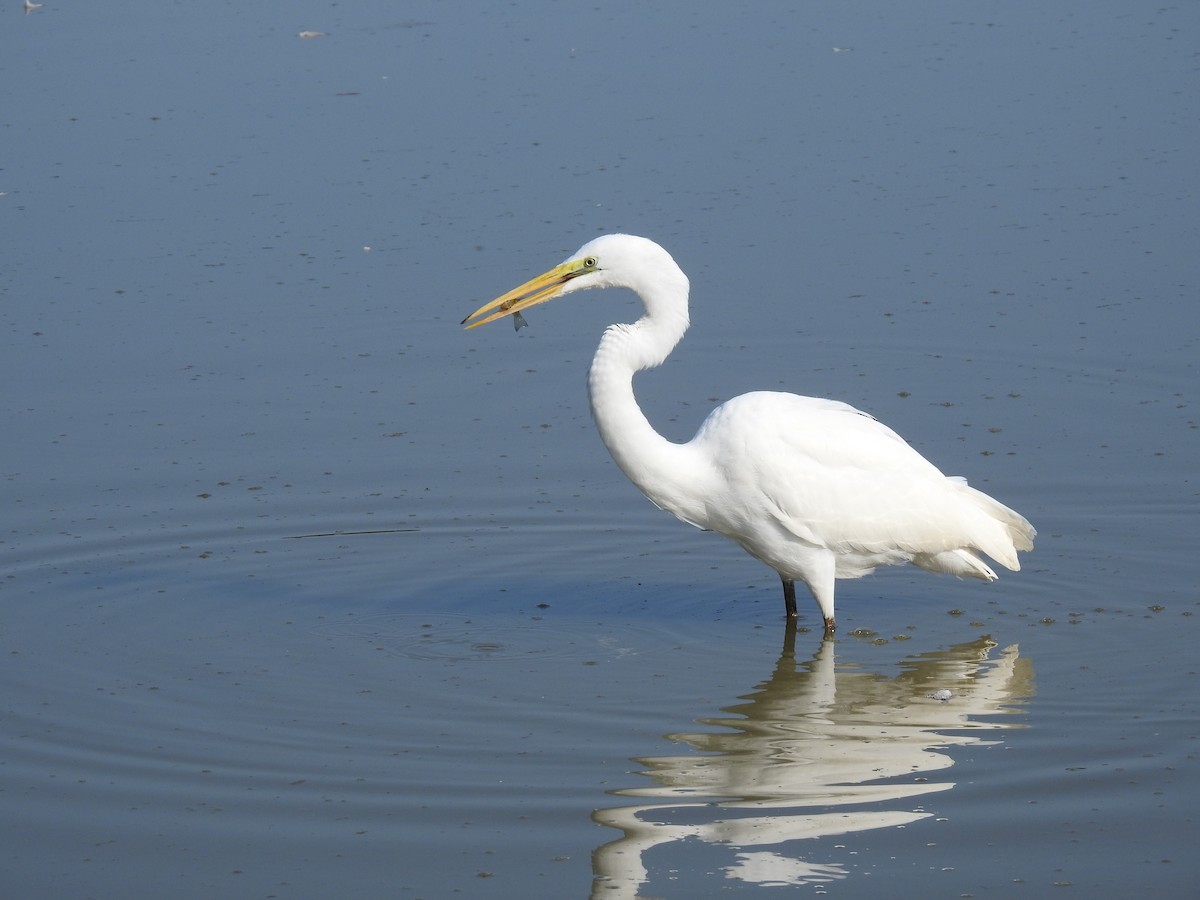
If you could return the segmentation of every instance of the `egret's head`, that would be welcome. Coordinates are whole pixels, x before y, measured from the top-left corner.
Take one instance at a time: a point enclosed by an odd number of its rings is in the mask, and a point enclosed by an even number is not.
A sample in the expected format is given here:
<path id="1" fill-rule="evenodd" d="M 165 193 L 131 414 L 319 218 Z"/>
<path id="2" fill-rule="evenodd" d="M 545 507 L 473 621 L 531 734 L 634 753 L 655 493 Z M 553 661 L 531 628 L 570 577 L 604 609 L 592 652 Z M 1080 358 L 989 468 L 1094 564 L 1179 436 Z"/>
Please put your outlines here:
<path id="1" fill-rule="evenodd" d="M 619 234 L 612 234 L 599 237 L 587 243 L 561 264 L 484 305 L 463 320 L 462 324 L 471 328 L 511 315 L 517 315 L 523 310 L 571 292 L 591 288 L 614 287 L 630 287 L 646 298 L 649 290 L 667 278 L 681 287 L 686 298 L 687 279 L 666 251 L 657 244 L 645 238 Z"/>

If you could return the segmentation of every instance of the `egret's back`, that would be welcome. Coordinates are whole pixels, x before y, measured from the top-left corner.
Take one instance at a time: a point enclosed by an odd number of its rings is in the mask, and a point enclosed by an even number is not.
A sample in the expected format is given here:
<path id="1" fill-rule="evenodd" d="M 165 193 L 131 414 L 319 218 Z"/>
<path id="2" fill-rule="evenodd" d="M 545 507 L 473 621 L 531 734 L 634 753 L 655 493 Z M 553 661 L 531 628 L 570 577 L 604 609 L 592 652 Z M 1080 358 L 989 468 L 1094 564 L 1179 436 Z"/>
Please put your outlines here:
<path id="1" fill-rule="evenodd" d="M 890 429 L 867 415 L 843 403 L 776 392 L 757 392 L 737 397 L 712 412 L 692 441 L 717 470 L 716 486 L 702 524 L 734 539 L 750 552 L 785 576 L 812 584 L 832 562 L 835 578 L 860 577 L 880 565 L 914 562 L 924 568 L 991 580 L 996 575 L 973 554 L 981 551 L 1010 569 L 1020 568 L 1015 551 L 1031 549 L 1034 530 L 1023 517 L 957 478 L 948 478 Z"/>

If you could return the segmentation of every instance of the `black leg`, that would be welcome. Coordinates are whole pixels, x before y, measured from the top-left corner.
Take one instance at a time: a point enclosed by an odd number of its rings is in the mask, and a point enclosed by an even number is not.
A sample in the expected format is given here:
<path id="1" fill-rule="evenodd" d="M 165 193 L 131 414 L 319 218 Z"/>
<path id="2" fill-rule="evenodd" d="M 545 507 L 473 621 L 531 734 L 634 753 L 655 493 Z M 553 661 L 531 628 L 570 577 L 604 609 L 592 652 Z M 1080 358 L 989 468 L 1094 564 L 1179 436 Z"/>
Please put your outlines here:
<path id="1" fill-rule="evenodd" d="M 798 615 L 796 606 L 795 585 L 794 581 L 781 576 L 784 594 L 786 616 L 790 619 L 795 619 Z"/>

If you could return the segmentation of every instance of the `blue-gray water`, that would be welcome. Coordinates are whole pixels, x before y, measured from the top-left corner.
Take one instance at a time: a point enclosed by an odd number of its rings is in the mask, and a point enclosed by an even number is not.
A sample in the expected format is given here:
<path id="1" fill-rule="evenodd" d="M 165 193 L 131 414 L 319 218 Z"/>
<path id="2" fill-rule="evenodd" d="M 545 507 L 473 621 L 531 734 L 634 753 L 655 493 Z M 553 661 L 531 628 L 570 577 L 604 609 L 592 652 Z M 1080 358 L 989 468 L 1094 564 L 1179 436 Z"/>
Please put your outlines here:
<path id="1" fill-rule="evenodd" d="M 829 896 L 1016 896 L 1187 895 L 1196 881 L 1197 605 L 1197 109 L 1200 8 L 1111 2 L 697 4 L 79 3 L 0 13 L 0 347 L 4 432 L 0 464 L 0 872 L 6 897 L 708 897 L 781 886 Z M 638 377 L 639 400 L 664 434 L 685 440 L 716 402 L 750 389 L 775 388 L 843 399 L 878 415 L 934 461 L 1028 515 L 1040 533 L 1023 571 L 987 586 L 898 569 L 839 585 L 837 643 L 784 631 L 777 578 L 733 546 L 651 508 L 608 459 L 588 417 L 582 376 L 602 326 L 637 313 L 627 296 L 591 293 L 534 310 L 520 335 L 503 323 L 463 334 L 461 316 L 607 230 L 640 233 L 663 242 L 693 279 L 693 330 L 663 369 Z"/>

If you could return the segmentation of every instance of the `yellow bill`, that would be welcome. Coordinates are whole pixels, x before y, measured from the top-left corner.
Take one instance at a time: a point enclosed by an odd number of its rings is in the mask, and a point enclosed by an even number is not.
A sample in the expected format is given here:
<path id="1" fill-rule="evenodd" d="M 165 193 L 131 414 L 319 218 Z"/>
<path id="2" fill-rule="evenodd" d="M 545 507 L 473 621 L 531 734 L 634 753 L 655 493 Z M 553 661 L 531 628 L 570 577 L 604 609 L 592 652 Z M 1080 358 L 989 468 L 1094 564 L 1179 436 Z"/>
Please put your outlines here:
<path id="1" fill-rule="evenodd" d="M 518 325 L 524 320 L 519 318 L 520 311 L 555 298 L 567 282 L 596 268 L 596 259 L 592 257 L 567 261 L 538 276 L 484 305 L 467 317 L 461 323 L 468 329 L 491 322 L 509 315 L 518 316 Z"/>

